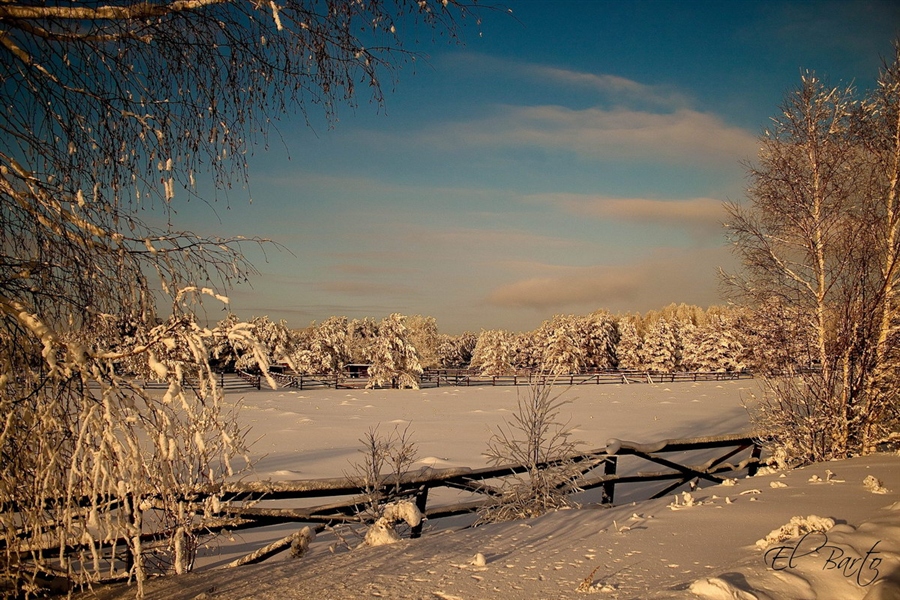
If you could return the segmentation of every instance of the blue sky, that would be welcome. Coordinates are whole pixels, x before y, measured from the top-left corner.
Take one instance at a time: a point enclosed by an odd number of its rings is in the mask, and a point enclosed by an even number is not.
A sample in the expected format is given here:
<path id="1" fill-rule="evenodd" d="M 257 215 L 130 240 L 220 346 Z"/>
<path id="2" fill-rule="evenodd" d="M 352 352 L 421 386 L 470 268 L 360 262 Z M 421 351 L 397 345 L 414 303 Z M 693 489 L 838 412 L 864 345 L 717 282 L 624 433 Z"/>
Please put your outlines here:
<path id="1" fill-rule="evenodd" d="M 480 27 L 466 25 L 461 46 L 440 40 L 407 47 L 427 55 L 400 70 L 396 83 L 385 80 L 386 103 L 381 109 L 361 97 L 356 108 L 338 107 L 338 121 L 330 128 L 315 119 L 312 128 L 301 118 L 282 120 L 267 152 L 258 147 L 251 158 L 250 189 L 252 203 L 235 193 L 227 206 L 215 206 L 219 219 L 182 212 L 195 229 L 222 235 L 258 235 L 277 241 L 286 251 L 248 251 L 261 275 L 231 291 L 232 308 L 240 317 L 267 315 L 297 328 L 333 315 L 380 318 L 392 312 L 434 316 L 442 333 L 488 329 L 531 330 L 555 314 L 586 314 L 597 309 L 644 312 L 676 301 L 706 306 L 721 303 L 716 269 L 735 267 L 722 233 L 722 201 L 743 199 L 747 181 L 742 163 L 754 159 L 758 135 L 806 68 L 835 84 L 851 82 L 869 89 L 900 30 L 900 4 L 890 1 L 727 2 L 524 0 L 507 3 L 514 13 L 486 12 Z"/>

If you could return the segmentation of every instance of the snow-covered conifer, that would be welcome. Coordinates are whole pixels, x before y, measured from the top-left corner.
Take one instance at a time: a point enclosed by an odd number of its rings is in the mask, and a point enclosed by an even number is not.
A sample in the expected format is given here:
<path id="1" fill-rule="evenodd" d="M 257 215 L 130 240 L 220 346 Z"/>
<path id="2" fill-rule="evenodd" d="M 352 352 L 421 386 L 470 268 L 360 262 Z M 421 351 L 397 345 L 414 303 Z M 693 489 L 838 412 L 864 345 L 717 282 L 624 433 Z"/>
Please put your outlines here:
<path id="1" fill-rule="evenodd" d="M 617 368 L 624 370 L 640 370 L 644 368 L 643 357 L 643 341 L 640 333 L 638 327 L 639 318 L 632 315 L 626 315 L 620 318 L 617 324 L 618 338 L 618 342 L 616 348 Z"/>
<path id="2" fill-rule="evenodd" d="M 472 356 L 470 367 L 478 370 L 481 375 L 488 376 L 499 376 L 511 374 L 514 370 L 512 363 L 513 354 L 510 342 L 510 334 L 503 330 L 482 330 Z"/>
<path id="3" fill-rule="evenodd" d="M 642 362 L 647 370 L 658 372 L 671 372 L 675 370 L 679 360 L 679 346 L 674 326 L 665 318 L 660 318 L 648 328 L 643 341 L 642 352 Z"/>
<path id="4" fill-rule="evenodd" d="M 404 323 L 404 317 L 396 312 L 382 320 L 378 328 L 378 336 L 371 350 L 371 365 L 368 372 L 369 380 L 367 387 L 388 386 L 394 388 L 404 388 L 419 389 L 419 377 L 423 372 L 416 349 L 409 340 L 409 333 Z"/>
<path id="5" fill-rule="evenodd" d="M 585 365 L 584 340 L 581 335 L 576 317 L 558 315 L 549 321 L 545 322 L 539 330 L 538 343 L 542 344 L 543 350 L 541 364 L 541 370 L 549 374 L 556 375 L 576 373 L 582 370 Z"/>

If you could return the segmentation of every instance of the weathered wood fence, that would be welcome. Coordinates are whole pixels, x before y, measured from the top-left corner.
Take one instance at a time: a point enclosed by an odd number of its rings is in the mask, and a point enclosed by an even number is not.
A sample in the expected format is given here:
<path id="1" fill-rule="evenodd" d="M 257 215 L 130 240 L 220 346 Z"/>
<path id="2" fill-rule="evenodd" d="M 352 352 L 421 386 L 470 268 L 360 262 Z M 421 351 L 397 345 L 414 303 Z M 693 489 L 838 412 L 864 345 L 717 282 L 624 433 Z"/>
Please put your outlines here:
<path id="1" fill-rule="evenodd" d="M 254 389 L 259 390 L 262 386 L 262 377 L 257 374 L 253 374 L 239 371 L 235 373 L 219 373 L 217 376 L 217 385 L 226 392 L 246 390 Z M 169 382 L 165 381 L 148 380 L 138 381 L 141 388 L 146 389 L 159 389 L 163 390 L 169 388 Z M 184 385 L 191 387 L 195 387 L 199 386 L 199 382 L 195 379 L 189 377 L 185 378 Z"/>
<path id="2" fill-rule="evenodd" d="M 600 488 L 598 504 L 614 504 L 617 488 L 622 485 L 668 482 L 663 488 L 648 492 L 648 498 L 662 497 L 693 481 L 721 483 L 724 475 L 745 472 L 750 476 L 755 474 L 760 463 L 761 447 L 754 436 L 747 434 L 734 434 L 642 444 L 613 439 L 603 448 L 569 457 L 579 468 L 582 478 L 563 491 L 574 494 Z M 231 519 L 233 529 L 244 529 L 292 522 L 317 524 L 317 530 L 343 523 L 359 523 L 373 492 L 345 477 L 341 478 L 272 482 L 248 482 L 229 485 L 224 491 L 223 500 L 239 503 L 222 511 Z M 474 469 L 464 467 L 441 469 L 425 468 L 398 477 L 385 477 L 377 493 L 380 503 L 401 499 L 414 499 L 419 510 L 430 520 L 475 512 L 501 494 L 503 478 L 529 472 L 526 465 L 505 465 Z M 467 491 L 472 495 L 470 499 L 449 504 L 429 504 L 430 492 L 438 488 Z M 327 497 L 336 499 L 328 503 L 296 508 L 264 507 L 261 501 L 312 499 Z M 656 470 L 619 473 L 620 457 L 633 456 L 655 466 Z M 725 451 L 696 464 L 688 464 L 669 457 L 673 454 L 703 452 L 707 454 L 715 450 Z M 419 537 L 423 529 L 420 525 L 412 529 L 411 537 Z M 744 458 L 737 462 L 726 462 L 742 453 Z M 239 505 L 248 502 L 254 505 L 247 507 Z M 543 463 L 542 468 L 553 467 Z"/>
<path id="3" fill-rule="evenodd" d="M 753 378 L 752 373 L 744 371 L 714 371 L 666 372 L 620 370 L 608 370 L 556 375 L 523 371 L 514 374 L 499 376 L 481 376 L 476 370 L 462 369 L 430 369 L 423 372 L 419 379 L 420 388 L 431 388 L 445 386 L 518 386 L 539 383 L 566 385 L 584 385 L 713 381 L 723 381 Z M 344 388 L 363 388 L 369 382 L 366 376 L 349 376 L 345 374 L 319 374 L 269 373 L 280 386 L 299 389 Z M 243 373 L 242 377 L 253 378 L 259 386 L 259 376 Z"/>
<path id="4" fill-rule="evenodd" d="M 397 477 L 385 476 L 374 489 L 348 477 L 289 481 L 232 482 L 220 490 L 198 490 L 185 496 L 185 500 L 199 507 L 204 499 L 214 494 L 221 498 L 221 511 L 204 522 L 196 532 L 235 531 L 287 523 L 307 523 L 319 532 L 330 526 L 366 522 L 366 509 L 374 496 L 382 503 L 411 498 L 427 518 L 432 520 L 475 512 L 501 495 L 505 478 L 529 472 L 527 465 L 505 465 L 475 469 L 464 467 L 441 469 L 426 468 Z M 582 494 L 598 488 L 601 494 L 590 503 L 613 504 L 619 487 L 623 485 L 667 482 L 664 488 L 647 491 L 648 498 L 662 497 L 693 481 L 723 482 L 723 474 L 747 473 L 754 476 L 760 462 L 761 446 L 752 434 L 735 434 L 663 441 L 647 444 L 610 439 L 606 447 L 568 457 L 566 461 L 576 464 L 581 478 L 560 488 L 566 494 Z M 290 537 L 257 551 L 233 564 L 248 564 L 261 561 L 288 547 Z M 439 488 L 469 492 L 468 499 L 447 504 L 431 501 L 431 492 Z M 635 470 L 633 465 L 622 473 L 620 458 L 631 456 L 654 465 L 654 471 Z M 100 542 L 95 549 L 105 548 L 114 554 L 125 549 L 127 562 L 127 545 L 123 539 Z M 292 507 L 265 505 L 270 501 L 298 500 L 301 505 L 321 498 L 331 499 L 326 503 Z M 144 542 L 168 539 L 172 531 L 145 532 L 141 537 Z M 685 461 L 698 459 L 672 457 L 673 454 L 703 452 L 705 460 L 691 465 Z M 83 551 L 84 547 L 77 543 L 65 548 L 65 553 Z M 419 525 L 411 530 L 411 537 L 420 537 L 423 528 Z M 737 462 L 726 462 L 743 453 L 743 459 Z M 113 500 L 107 504 L 114 509 L 119 503 Z M 551 468 L 554 463 L 545 463 L 540 468 Z M 711 459 L 709 453 L 724 449 Z M 15 510 L 14 506 L 2 510 Z"/>

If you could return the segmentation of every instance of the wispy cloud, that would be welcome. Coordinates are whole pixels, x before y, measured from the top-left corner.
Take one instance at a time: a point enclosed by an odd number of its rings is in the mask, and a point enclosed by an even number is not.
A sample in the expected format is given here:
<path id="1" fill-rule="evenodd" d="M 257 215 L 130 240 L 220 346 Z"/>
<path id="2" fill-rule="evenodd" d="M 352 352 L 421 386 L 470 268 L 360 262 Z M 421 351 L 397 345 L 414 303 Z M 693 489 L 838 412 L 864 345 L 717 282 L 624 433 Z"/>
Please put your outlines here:
<path id="1" fill-rule="evenodd" d="M 649 259 L 626 265 L 598 265 L 583 267 L 535 264 L 530 267 L 535 274 L 494 288 L 485 298 L 489 305 L 509 309 L 529 309 L 538 312 L 561 312 L 607 308 L 611 310 L 647 310 L 660 307 L 660 298 L 668 298 L 672 302 L 684 302 L 702 305 L 718 303 L 716 264 L 728 268 L 734 261 L 726 248 L 688 250 L 668 249 L 659 251 Z"/>
<path id="2" fill-rule="evenodd" d="M 573 89 L 589 90 L 597 93 L 599 101 L 615 104 L 636 103 L 674 109 L 687 106 L 690 102 L 684 94 L 670 86 L 647 84 L 613 74 L 578 71 L 551 65 L 513 60 L 476 53 L 464 53 L 451 54 L 447 58 L 455 68 L 492 77 L 514 78 L 536 83 L 548 83 Z"/>
<path id="3" fill-rule="evenodd" d="M 609 110 L 600 108 L 574 109 L 561 106 L 508 106 L 500 106 L 492 116 L 465 122 L 447 123 L 421 132 L 422 142 L 431 146 L 448 147 L 530 148 L 556 152 L 572 152 L 580 156 L 597 160 L 649 161 L 698 166 L 705 166 L 711 163 L 734 165 L 737 161 L 750 158 L 755 152 L 757 143 L 755 136 L 743 129 L 728 125 L 717 116 L 688 109 L 681 109 L 671 113 L 654 113 L 621 108 Z"/>
<path id="4" fill-rule="evenodd" d="M 406 285 L 399 285 L 377 282 L 350 280 L 344 280 L 326 281 L 317 286 L 324 291 L 350 296 L 370 297 L 377 296 L 407 296 L 415 293 L 414 288 Z"/>
<path id="5" fill-rule="evenodd" d="M 432 145 L 461 147 L 474 146 L 497 148 L 539 148 L 556 151 L 570 151 L 582 156 L 597 159 L 664 161 L 679 164 L 732 163 L 755 156 L 757 143 L 755 133 L 730 125 L 717 115 L 696 110 L 690 98 L 673 86 L 647 84 L 613 74 L 578 71 L 557 66 L 518 61 L 469 53 L 451 56 L 456 69 L 486 77 L 523 80 L 534 86 L 554 89 L 555 104 L 498 105 L 492 114 L 471 120 L 447 123 L 422 132 Z M 593 101 L 585 108 L 584 90 L 597 94 Z M 567 103 L 565 99 L 575 92 L 581 93 L 577 103 Z"/>
<path id="6" fill-rule="evenodd" d="M 526 200 L 555 206 L 574 215 L 609 221 L 621 221 L 633 223 L 659 225 L 684 229 L 701 242 L 721 235 L 725 214 L 721 200 L 706 197 L 682 199 L 615 198 L 581 194 L 556 193 L 554 194 L 538 194 L 527 196 Z"/>

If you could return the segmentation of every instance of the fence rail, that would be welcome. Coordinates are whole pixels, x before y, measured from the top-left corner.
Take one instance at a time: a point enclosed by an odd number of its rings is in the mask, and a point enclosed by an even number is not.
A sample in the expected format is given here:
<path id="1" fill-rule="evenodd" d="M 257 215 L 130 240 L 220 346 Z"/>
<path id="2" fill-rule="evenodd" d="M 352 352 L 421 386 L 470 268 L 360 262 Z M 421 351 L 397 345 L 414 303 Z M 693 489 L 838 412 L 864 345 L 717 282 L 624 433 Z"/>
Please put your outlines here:
<path id="1" fill-rule="evenodd" d="M 608 370 L 555 375 L 522 371 L 513 374 L 500 376 L 483 376 L 473 369 L 430 369 L 424 371 L 419 378 L 420 388 L 475 386 L 520 386 L 538 382 L 547 384 L 578 385 L 687 382 L 708 381 L 724 381 L 753 378 L 752 373 L 744 371 L 715 371 L 665 372 L 623 370 Z M 305 374 L 289 373 L 270 373 L 280 386 L 299 389 L 348 388 L 364 388 L 370 381 L 365 374 Z"/>
<path id="2" fill-rule="evenodd" d="M 217 385 L 226 392 L 253 389 L 261 390 L 261 377 L 258 375 L 239 371 L 235 373 L 219 373 L 217 377 Z M 169 382 L 165 381 L 151 380 L 144 380 L 137 383 L 144 389 L 166 390 L 169 386 Z M 183 386 L 194 388 L 199 387 L 199 382 L 196 378 L 186 377 Z"/>
<path id="3" fill-rule="evenodd" d="M 649 498 L 662 497 L 693 481 L 723 482 L 723 475 L 746 471 L 749 476 L 754 476 L 760 463 L 761 447 L 753 434 L 737 434 L 661 441 L 647 444 L 611 439 L 606 447 L 568 457 L 580 467 L 581 479 L 564 492 L 579 493 L 600 488 L 599 504 L 614 504 L 617 486 L 655 482 L 670 482 L 665 487 L 652 493 Z M 241 529 L 293 522 L 317 524 L 317 530 L 340 523 L 359 523 L 371 496 L 363 487 L 345 478 L 271 482 L 249 482 L 230 484 L 225 488 L 223 500 L 253 502 L 251 507 L 236 506 L 225 509 L 225 513 L 235 521 Z M 475 512 L 501 494 L 502 479 L 528 472 L 526 465 L 505 465 L 475 469 L 462 467 L 442 469 L 425 468 L 399 477 L 387 477 L 381 483 L 378 497 L 381 503 L 404 498 L 414 499 L 420 511 L 431 520 Z M 472 497 L 450 504 L 429 504 L 430 491 L 439 488 L 468 491 Z M 325 504 L 292 508 L 260 506 L 260 501 L 326 498 L 336 498 Z M 655 471 L 619 473 L 620 457 L 633 456 L 657 467 Z M 726 451 L 697 464 L 678 461 L 665 455 L 720 450 Z M 411 537 L 420 537 L 422 530 L 420 525 L 411 530 Z M 742 453 L 746 455 L 738 462 L 726 462 Z M 541 468 L 550 468 L 553 464 L 542 464 Z"/>
<path id="4" fill-rule="evenodd" d="M 205 489 L 186 494 L 184 499 L 199 509 L 204 499 L 214 494 L 220 497 L 222 509 L 213 522 L 207 521 L 197 532 L 235 531 L 287 523 L 309 523 L 319 532 L 332 525 L 366 522 L 366 509 L 374 495 L 381 503 L 402 499 L 412 499 L 423 514 L 432 520 L 475 512 L 502 494 L 504 479 L 528 472 L 529 466 L 517 464 L 473 469 L 466 467 L 440 469 L 426 468 L 397 477 L 385 476 L 374 490 L 348 477 L 289 481 L 230 482 L 222 489 Z M 695 480 L 723 482 L 722 474 L 745 471 L 751 476 L 755 474 L 760 461 L 761 447 L 753 434 L 737 434 L 661 441 L 647 444 L 611 439 L 605 447 L 567 457 L 565 462 L 575 462 L 582 477 L 578 481 L 560 488 L 564 493 L 573 494 L 600 488 L 599 504 L 614 504 L 617 488 L 623 485 L 663 481 L 670 482 L 665 488 L 652 494 L 651 498 L 662 497 Z M 469 494 L 468 498 L 449 504 L 429 503 L 430 492 L 438 488 L 463 491 Z M 665 469 L 649 472 L 618 472 L 621 466 L 619 458 L 631 456 Z M 725 449 L 722 454 L 693 465 L 663 455 Z M 252 554 L 236 563 L 243 564 L 260 561 L 288 547 L 285 543 Z M 306 501 L 318 498 L 331 499 L 324 504 L 290 507 L 266 505 L 269 501 L 297 500 Z M 128 546 L 124 539 L 107 541 L 99 545 L 114 553 Z M 141 538 L 148 541 L 166 539 L 172 532 L 146 532 Z M 420 537 L 423 529 L 421 525 L 411 529 L 411 537 Z M 84 550 L 78 543 L 66 547 L 66 553 Z M 742 453 L 747 455 L 737 463 L 725 462 Z M 541 464 L 539 468 L 549 468 L 562 461 Z M 108 506 L 117 506 L 115 499 L 109 499 Z M 16 510 L 8 506 L 2 510 Z"/>

